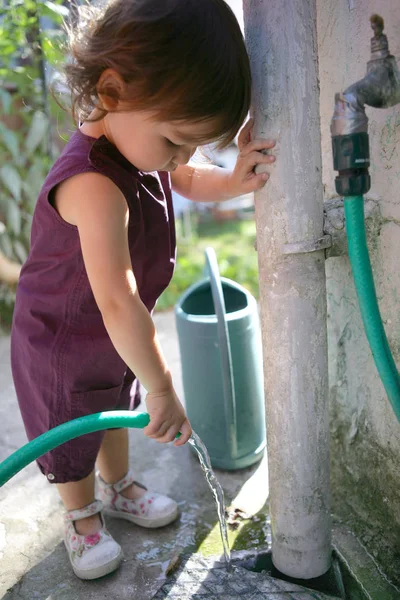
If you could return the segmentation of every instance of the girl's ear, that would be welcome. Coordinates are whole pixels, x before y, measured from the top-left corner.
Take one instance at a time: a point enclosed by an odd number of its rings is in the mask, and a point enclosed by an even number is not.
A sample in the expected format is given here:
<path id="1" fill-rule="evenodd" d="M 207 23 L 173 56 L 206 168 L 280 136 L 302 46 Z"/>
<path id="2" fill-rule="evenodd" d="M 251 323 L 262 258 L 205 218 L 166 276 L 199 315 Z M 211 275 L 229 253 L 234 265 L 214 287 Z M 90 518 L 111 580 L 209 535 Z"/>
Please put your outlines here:
<path id="1" fill-rule="evenodd" d="M 124 86 L 124 82 L 121 76 L 113 69 L 109 68 L 102 73 L 96 87 L 101 106 L 100 108 L 104 108 L 106 111 L 111 112 L 116 110 L 120 101 L 123 96 Z"/>

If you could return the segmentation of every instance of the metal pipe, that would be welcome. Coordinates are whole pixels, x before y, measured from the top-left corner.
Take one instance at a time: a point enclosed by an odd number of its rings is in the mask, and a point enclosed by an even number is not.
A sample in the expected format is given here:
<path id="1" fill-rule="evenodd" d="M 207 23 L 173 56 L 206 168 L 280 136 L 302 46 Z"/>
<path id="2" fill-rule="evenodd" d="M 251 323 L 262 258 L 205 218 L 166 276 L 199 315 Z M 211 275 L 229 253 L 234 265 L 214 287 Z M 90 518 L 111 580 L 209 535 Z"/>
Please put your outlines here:
<path id="1" fill-rule="evenodd" d="M 323 238 L 323 188 L 322 184 L 316 19 L 316 0 L 244 0 L 245 34 L 251 61 L 254 84 L 253 108 L 256 136 L 277 139 L 277 164 L 271 170 L 271 178 L 265 189 L 256 194 L 257 246 L 259 259 L 261 314 L 262 318 L 272 538 L 272 558 L 277 569 L 289 576 L 306 579 L 320 576 L 329 569 L 331 562 L 330 482 L 325 262 Z"/>

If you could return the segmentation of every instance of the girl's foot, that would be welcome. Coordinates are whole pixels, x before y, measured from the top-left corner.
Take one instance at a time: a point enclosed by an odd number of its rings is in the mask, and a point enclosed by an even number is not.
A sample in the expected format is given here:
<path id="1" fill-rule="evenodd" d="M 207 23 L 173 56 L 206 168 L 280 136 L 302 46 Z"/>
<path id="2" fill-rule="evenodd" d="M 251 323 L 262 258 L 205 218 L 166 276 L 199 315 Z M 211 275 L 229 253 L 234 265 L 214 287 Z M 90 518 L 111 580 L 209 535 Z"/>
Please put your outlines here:
<path id="1" fill-rule="evenodd" d="M 100 531 L 103 527 L 103 523 L 100 517 L 99 512 L 98 514 L 77 520 L 74 522 L 74 526 L 77 533 L 84 536 L 92 535 Z"/>
<path id="2" fill-rule="evenodd" d="M 129 470 L 127 474 L 122 480 L 114 484 L 107 484 L 98 473 L 97 476 L 99 495 L 104 505 L 104 513 L 114 517 L 128 520 L 140 526 L 148 528 L 156 528 L 166 526 L 175 520 L 178 516 L 179 512 L 177 503 L 173 500 L 166 496 L 147 491 L 145 487 L 134 481 L 133 473 Z"/>
<path id="3" fill-rule="evenodd" d="M 122 548 L 112 537 L 106 528 L 101 511 L 104 505 L 99 501 L 95 501 L 86 507 L 68 512 L 65 516 L 65 544 L 73 570 L 80 579 L 95 579 L 110 573 L 118 568 L 123 558 Z M 81 534 L 78 529 L 85 532 Z M 89 530 L 93 533 L 85 533 Z M 100 521 L 100 527 L 97 526 Z"/>

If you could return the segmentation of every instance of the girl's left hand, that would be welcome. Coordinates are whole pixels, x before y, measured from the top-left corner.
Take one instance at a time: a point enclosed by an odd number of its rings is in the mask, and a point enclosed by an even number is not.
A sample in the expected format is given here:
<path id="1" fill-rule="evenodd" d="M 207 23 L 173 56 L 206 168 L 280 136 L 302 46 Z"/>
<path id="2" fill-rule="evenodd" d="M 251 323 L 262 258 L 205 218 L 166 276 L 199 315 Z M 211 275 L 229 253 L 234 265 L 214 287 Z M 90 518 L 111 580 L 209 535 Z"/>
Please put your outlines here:
<path id="1" fill-rule="evenodd" d="M 238 140 L 239 155 L 236 164 L 235 168 L 228 176 L 227 186 L 229 198 L 233 198 L 238 196 L 256 191 L 262 188 L 269 178 L 269 174 L 265 172 L 256 174 L 254 171 L 255 167 L 260 164 L 272 164 L 275 160 L 275 156 L 263 153 L 264 150 L 272 149 L 275 145 L 275 141 L 262 139 L 251 140 L 251 131 L 255 122 L 251 118 L 242 129 L 239 135 Z"/>

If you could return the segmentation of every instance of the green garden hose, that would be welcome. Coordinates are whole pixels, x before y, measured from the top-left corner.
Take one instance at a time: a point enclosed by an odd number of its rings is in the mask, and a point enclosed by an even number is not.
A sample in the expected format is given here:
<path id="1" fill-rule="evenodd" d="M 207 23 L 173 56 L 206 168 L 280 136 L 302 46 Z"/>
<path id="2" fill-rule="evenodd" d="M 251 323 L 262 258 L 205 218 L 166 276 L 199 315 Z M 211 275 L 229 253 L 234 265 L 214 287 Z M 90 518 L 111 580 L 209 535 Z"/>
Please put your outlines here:
<path id="1" fill-rule="evenodd" d="M 41 435 L 25 445 L 8 457 L 4 462 L 0 463 L 0 487 L 23 468 L 49 451 L 74 438 L 90 433 L 102 430 L 116 428 L 144 428 L 150 423 L 150 416 L 146 413 L 135 414 L 130 411 L 111 411 L 109 412 L 101 412 L 76 419 L 56 427 Z"/>
<path id="2" fill-rule="evenodd" d="M 366 334 L 376 366 L 397 419 L 400 421 L 400 377 L 389 346 L 379 310 L 366 238 L 364 214 L 364 196 L 348 196 L 344 198 L 344 202 L 349 255 L 351 265 L 361 313 Z"/>

